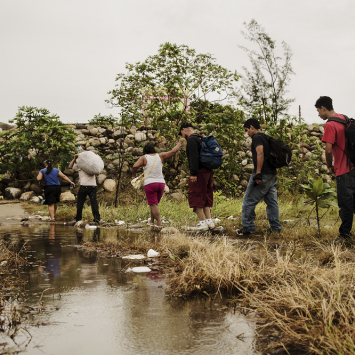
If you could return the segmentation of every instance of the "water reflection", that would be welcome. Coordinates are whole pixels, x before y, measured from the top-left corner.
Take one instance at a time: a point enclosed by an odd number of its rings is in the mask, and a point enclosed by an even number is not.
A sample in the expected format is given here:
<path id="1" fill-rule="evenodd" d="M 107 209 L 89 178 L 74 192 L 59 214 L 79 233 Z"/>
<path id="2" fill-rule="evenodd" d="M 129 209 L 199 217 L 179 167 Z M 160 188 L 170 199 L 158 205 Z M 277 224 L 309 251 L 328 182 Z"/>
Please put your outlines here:
<path id="1" fill-rule="evenodd" d="M 28 301 L 29 305 L 37 303 L 43 290 L 47 290 L 44 297 L 44 303 L 59 307 L 58 311 L 37 315 L 34 322 L 54 324 L 46 327 L 28 327 L 33 337 L 25 352 L 31 354 L 47 353 L 52 354 L 95 354 L 100 353 L 111 354 L 255 354 L 254 346 L 253 329 L 242 316 L 233 314 L 221 301 L 197 300 L 186 301 L 170 299 L 165 296 L 165 277 L 161 270 L 151 265 L 151 272 L 144 274 L 125 273 L 121 271 L 127 264 L 118 258 L 99 258 L 95 251 L 81 251 L 69 246 L 84 241 L 95 241 L 112 240 L 129 237 L 133 240 L 142 237 L 138 235 L 128 236 L 121 231 L 96 229 L 79 231 L 71 227 L 56 225 L 39 225 L 32 227 L 14 227 L 10 230 L 0 229 L 0 238 L 15 241 L 19 247 L 26 245 L 30 265 L 23 275 L 28 280 L 27 289 L 31 295 Z M 152 243 L 158 243 L 160 235 L 146 235 Z M 240 341 L 236 336 L 244 332 L 244 341 Z"/>

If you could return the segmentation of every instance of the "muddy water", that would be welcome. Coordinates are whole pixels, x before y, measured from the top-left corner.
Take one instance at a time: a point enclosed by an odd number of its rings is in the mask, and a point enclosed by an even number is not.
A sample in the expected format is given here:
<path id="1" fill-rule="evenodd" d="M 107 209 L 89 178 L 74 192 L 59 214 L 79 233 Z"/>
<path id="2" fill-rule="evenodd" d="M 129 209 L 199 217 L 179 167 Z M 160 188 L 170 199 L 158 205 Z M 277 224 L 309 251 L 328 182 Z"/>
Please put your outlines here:
<path id="1" fill-rule="evenodd" d="M 14 341 L 5 335 L 0 335 L 0 342 L 6 342 L 15 349 L 21 349 L 27 354 L 186 354 L 255 354 L 254 324 L 227 308 L 223 301 L 209 300 L 177 300 L 166 297 L 164 292 L 165 276 L 153 267 L 150 273 L 138 274 L 122 272 L 123 262 L 117 258 L 106 259 L 98 257 L 94 252 L 90 253 L 81 251 L 70 246 L 84 240 L 92 240 L 122 237 L 116 232 L 86 230 L 83 234 L 78 234 L 74 227 L 39 225 L 33 227 L 15 226 L 8 228 L 0 228 L 0 238 L 25 246 L 31 265 L 20 274 L 27 280 L 27 289 L 30 295 L 26 303 L 30 305 L 37 304 L 44 289 L 44 304 L 58 308 L 33 317 L 27 328 L 33 339 L 24 332 L 19 332 Z"/>

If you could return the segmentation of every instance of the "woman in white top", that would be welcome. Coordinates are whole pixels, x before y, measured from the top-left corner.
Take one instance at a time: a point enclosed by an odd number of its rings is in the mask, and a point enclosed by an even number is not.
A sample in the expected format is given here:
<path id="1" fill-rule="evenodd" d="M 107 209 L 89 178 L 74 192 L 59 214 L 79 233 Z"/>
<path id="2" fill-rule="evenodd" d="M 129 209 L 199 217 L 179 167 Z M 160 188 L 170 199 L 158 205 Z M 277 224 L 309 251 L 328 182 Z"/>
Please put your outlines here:
<path id="1" fill-rule="evenodd" d="M 148 144 L 143 147 L 143 154 L 134 165 L 132 171 L 133 178 L 136 178 L 136 174 L 139 167 L 143 166 L 144 173 L 147 174 L 144 179 L 144 184 L 146 197 L 151 210 L 151 217 L 150 226 L 161 229 L 162 227 L 158 205 L 164 193 L 165 183 L 164 177 L 162 173 L 163 161 L 171 157 L 180 149 L 181 145 L 185 138 L 180 138 L 175 147 L 170 151 L 157 154 L 154 147 Z M 157 225 L 153 224 L 156 219 Z"/>

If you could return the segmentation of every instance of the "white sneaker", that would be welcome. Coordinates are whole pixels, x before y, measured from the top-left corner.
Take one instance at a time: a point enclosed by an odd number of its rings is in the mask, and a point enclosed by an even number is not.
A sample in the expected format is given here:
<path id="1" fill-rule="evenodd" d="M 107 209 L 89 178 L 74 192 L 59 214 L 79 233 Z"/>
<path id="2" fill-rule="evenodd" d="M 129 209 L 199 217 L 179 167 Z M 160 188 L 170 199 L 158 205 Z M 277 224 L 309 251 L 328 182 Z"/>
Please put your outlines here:
<path id="1" fill-rule="evenodd" d="M 200 222 L 199 222 L 194 229 L 195 230 L 204 231 L 208 231 L 209 229 L 208 225 L 206 223 L 202 225 Z"/>
<path id="2" fill-rule="evenodd" d="M 206 223 L 209 229 L 214 229 L 215 227 L 215 225 L 213 221 L 211 221 L 208 225 L 207 221 Z"/>

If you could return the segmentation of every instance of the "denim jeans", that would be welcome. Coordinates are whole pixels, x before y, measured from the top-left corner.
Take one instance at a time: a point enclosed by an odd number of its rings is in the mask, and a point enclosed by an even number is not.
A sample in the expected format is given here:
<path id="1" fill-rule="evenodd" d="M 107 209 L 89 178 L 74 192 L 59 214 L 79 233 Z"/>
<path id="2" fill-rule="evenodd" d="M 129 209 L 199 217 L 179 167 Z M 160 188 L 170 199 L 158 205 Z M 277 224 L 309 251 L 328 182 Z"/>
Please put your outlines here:
<path id="1" fill-rule="evenodd" d="M 243 229 L 251 232 L 255 232 L 255 226 L 254 222 L 255 216 L 255 206 L 263 199 L 267 206 L 266 209 L 268 219 L 270 224 L 271 230 L 281 232 L 281 225 L 279 221 L 279 209 L 277 199 L 277 192 L 276 188 L 277 184 L 277 175 L 269 174 L 262 174 L 262 181 L 258 186 L 254 186 L 255 183 L 253 179 L 256 173 L 253 173 L 250 178 L 248 186 L 243 200 L 242 209 L 242 221 Z"/>
<path id="2" fill-rule="evenodd" d="M 353 221 L 353 215 L 355 212 L 355 168 L 350 172 L 336 177 L 337 185 L 337 197 L 339 209 L 339 215 L 342 222 L 340 227 L 339 232 L 341 236 L 348 236 L 351 232 Z"/>
<path id="3" fill-rule="evenodd" d="M 95 222 L 96 221 L 100 221 L 100 217 L 98 204 L 96 196 L 97 191 L 97 187 L 95 186 L 85 186 L 81 185 L 79 189 L 78 195 L 77 206 L 77 210 L 76 221 L 78 221 L 82 220 L 82 210 L 87 196 L 89 196 L 91 205 L 91 207 Z"/>

